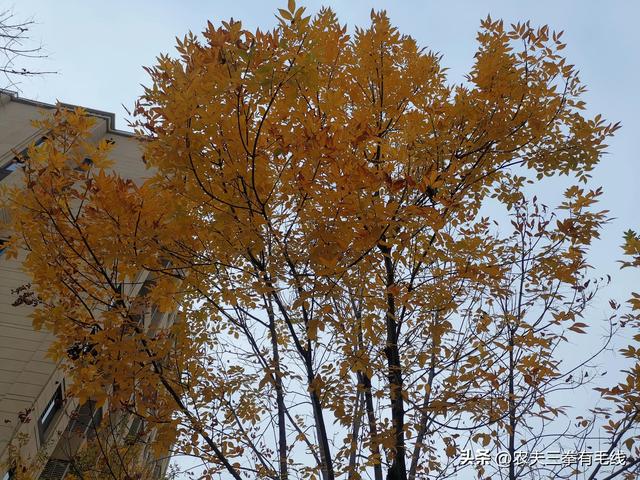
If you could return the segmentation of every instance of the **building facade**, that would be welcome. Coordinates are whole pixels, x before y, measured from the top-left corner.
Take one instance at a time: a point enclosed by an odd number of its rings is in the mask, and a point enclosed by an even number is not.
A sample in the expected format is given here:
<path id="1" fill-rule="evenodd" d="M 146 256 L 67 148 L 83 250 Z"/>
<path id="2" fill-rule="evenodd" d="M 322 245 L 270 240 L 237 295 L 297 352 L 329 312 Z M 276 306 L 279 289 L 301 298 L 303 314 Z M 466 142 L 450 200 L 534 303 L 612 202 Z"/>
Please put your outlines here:
<path id="1" fill-rule="evenodd" d="M 21 287 L 29 282 L 28 276 L 22 271 L 20 260 L 2 258 L 2 243 L 7 240 L 9 233 L 0 229 L 0 480 L 9 480 L 18 476 L 12 459 L 16 456 L 28 459 L 34 467 L 34 478 L 45 480 L 63 480 L 73 469 L 73 457 L 87 440 L 98 434 L 102 411 L 89 401 L 82 405 L 66 395 L 67 381 L 59 365 L 46 356 L 53 339 L 52 334 L 43 330 L 37 331 L 32 328 L 29 305 L 16 302 Z M 0 95 L 0 185 L 10 185 L 21 181 L 19 157 L 31 144 L 40 142 L 46 134 L 30 123 L 56 106 L 21 98 L 10 92 L 2 91 Z M 107 139 L 114 144 L 110 157 L 114 162 L 114 168 L 122 176 L 140 182 L 148 175 L 141 160 L 141 144 L 129 133 L 115 129 L 115 114 L 89 109 L 85 109 L 96 121 L 91 133 L 93 140 Z M 152 464 L 150 477 L 161 478 L 167 469 L 168 457 L 157 459 L 142 445 L 141 459 Z M 143 426 L 139 418 L 123 418 L 123 440 L 142 437 Z M 171 316 L 151 310 L 145 323 L 156 328 L 171 321 Z M 143 289 L 151 279 L 142 271 L 132 288 Z M 0 223 L 7 220 L 7 212 L 0 209 Z M 153 438 L 153 432 L 146 432 L 144 438 L 149 444 Z"/>

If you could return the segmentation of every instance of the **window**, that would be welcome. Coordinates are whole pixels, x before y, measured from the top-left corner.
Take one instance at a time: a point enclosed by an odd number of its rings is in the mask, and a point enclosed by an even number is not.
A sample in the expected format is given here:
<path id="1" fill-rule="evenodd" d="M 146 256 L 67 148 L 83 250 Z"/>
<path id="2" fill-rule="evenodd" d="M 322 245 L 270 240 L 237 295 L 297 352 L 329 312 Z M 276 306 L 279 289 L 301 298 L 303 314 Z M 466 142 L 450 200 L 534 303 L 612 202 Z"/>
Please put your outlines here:
<path id="1" fill-rule="evenodd" d="M 6 177 L 11 173 L 17 169 L 19 165 L 19 161 L 15 158 L 10 161 L 10 162 L 6 164 L 1 168 L 0 169 L 0 180 L 4 179 Z"/>
<path id="2" fill-rule="evenodd" d="M 62 480 L 68 472 L 70 464 L 69 460 L 50 459 L 46 464 L 38 480 Z"/>
<path id="3" fill-rule="evenodd" d="M 79 407 L 78 407 L 71 417 L 71 420 L 67 426 L 66 433 L 72 433 L 81 435 L 85 435 L 89 438 L 93 438 L 95 435 L 102 418 L 102 407 L 96 408 L 95 401 L 89 400 Z"/>
<path id="4" fill-rule="evenodd" d="M 44 441 L 50 427 L 57 415 L 62 409 L 63 401 L 62 385 L 59 385 L 54 394 L 41 415 L 38 421 L 38 429 L 41 442 Z"/>
<path id="5" fill-rule="evenodd" d="M 150 305 L 149 294 L 156 285 L 156 280 L 151 272 L 147 277 L 137 294 L 137 300 L 139 301 L 143 311 L 139 318 L 139 324 L 144 330 L 145 322 L 145 317 L 150 314 L 151 318 L 151 322 L 153 322 L 153 319 L 156 314 L 157 307 L 154 305 Z"/>
<path id="6" fill-rule="evenodd" d="M 112 300 L 109 306 L 108 305 L 108 310 L 112 310 L 118 307 L 119 303 L 122 299 L 121 296 L 123 292 L 123 284 L 119 282 L 116 287 L 117 294 L 118 295 L 113 297 Z"/>
<path id="7" fill-rule="evenodd" d="M 7 163 L 0 168 L 0 180 L 5 178 L 19 167 L 20 167 L 24 160 L 24 159 L 28 157 L 28 147 L 21 151 L 15 156 Z M 34 146 L 38 146 L 42 144 L 47 138 L 45 135 L 34 142 Z"/>
<path id="8" fill-rule="evenodd" d="M 10 470 L 6 472 L 2 478 L 2 480 L 11 480 L 15 479 L 15 468 L 11 468 Z"/>
<path id="9" fill-rule="evenodd" d="M 78 171 L 86 170 L 92 166 L 94 162 L 91 158 L 87 157 L 85 157 L 82 162 L 79 166 L 75 167 L 75 170 Z"/>
<path id="10" fill-rule="evenodd" d="M 125 442 L 129 445 L 133 445 L 139 441 L 143 435 L 144 429 L 144 424 L 142 419 L 137 416 L 136 415 L 133 419 L 128 432 L 125 438 Z"/>
<path id="11" fill-rule="evenodd" d="M 154 334 L 160 325 L 164 317 L 164 313 L 160 311 L 157 305 L 152 306 L 151 321 L 149 327 L 149 332 L 151 335 Z"/>
<path id="12" fill-rule="evenodd" d="M 98 432 L 98 428 L 100 425 L 102 420 L 102 416 L 103 410 L 100 406 L 95 412 L 92 418 L 92 422 L 88 430 L 87 434 L 88 438 L 95 438 Z"/>
<path id="13" fill-rule="evenodd" d="M 156 283 L 155 279 L 151 273 L 150 273 L 140 289 L 138 293 L 139 298 L 140 297 L 146 297 L 153 288 L 155 287 Z"/>

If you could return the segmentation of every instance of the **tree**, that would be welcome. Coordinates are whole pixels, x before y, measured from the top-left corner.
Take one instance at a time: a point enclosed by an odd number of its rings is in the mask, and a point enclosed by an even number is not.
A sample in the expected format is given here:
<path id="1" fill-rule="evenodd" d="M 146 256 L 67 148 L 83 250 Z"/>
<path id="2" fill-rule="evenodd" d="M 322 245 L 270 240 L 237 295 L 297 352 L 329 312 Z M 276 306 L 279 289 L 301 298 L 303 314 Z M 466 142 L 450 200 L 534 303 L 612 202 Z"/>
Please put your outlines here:
<path id="1" fill-rule="evenodd" d="M 604 410 L 605 417 L 608 421 L 604 428 L 610 437 L 610 449 L 623 445 L 634 454 L 632 459 L 617 469 L 614 473 L 630 479 L 637 477 L 640 463 L 640 437 L 637 427 L 640 417 L 640 352 L 637 343 L 640 338 L 637 333 L 633 333 L 632 337 L 636 345 L 631 344 L 620 350 L 620 354 L 631 361 L 629 368 L 621 371 L 626 374 L 624 380 L 613 387 L 602 387 L 597 389 L 609 400 L 614 404 L 609 408 Z M 625 241 L 623 247 L 625 255 L 630 258 L 621 262 L 623 268 L 640 267 L 640 238 L 637 233 L 629 229 L 625 234 Z M 640 322 L 640 294 L 633 292 L 628 302 L 630 309 L 621 316 L 622 329 L 630 327 L 636 332 Z M 613 302 L 612 307 L 618 310 L 621 306 Z M 595 479 L 599 468 L 588 479 Z"/>
<path id="2" fill-rule="evenodd" d="M 312 20 L 290 0 L 273 31 L 248 33 L 234 20 L 177 41 L 178 59 L 163 55 L 148 72 L 152 81 L 134 110 L 152 178 L 139 186 L 109 170 L 107 143 L 90 144 L 88 116 L 62 109 L 39 125 L 49 131 L 46 143 L 30 149 L 24 172 L 27 189 L 15 188 L 7 194 L 15 234 L 6 254 L 27 250 L 25 262 L 41 302 L 34 311 L 34 325 L 51 329 L 58 337 L 51 353 L 65 361 L 77 397 L 137 415 L 158 431 L 154 446 L 199 458 L 206 465 L 202 478 L 361 478 L 390 479 L 441 478 L 461 474 L 460 452 L 472 445 L 507 449 L 514 456 L 521 438 L 535 446 L 549 435 L 547 422 L 562 415 L 554 390 L 579 387 L 589 369 L 588 357 L 575 372 L 566 372 L 556 351 L 569 335 L 583 334 L 587 325 L 579 319 L 592 296 L 588 280 L 587 248 L 606 221 L 606 212 L 594 210 L 600 191 L 583 188 L 618 125 L 584 117 L 583 84 L 562 55 L 561 33 L 487 19 L 482 22 L 474 65 L 463 85 L 448 85 L 437 54 L 420 49 L 411 37 L 399 34 L 383 12 L 371 13 L 371 25 L 350 36 L 330 9 L 322 9 Z M 563 174 L 573 183 L 564 191 L 565 199 L 551 214 L 528 192 L 542 181 Z M 140 310 L 149 304 L 177 315 L 172 327 L 151 331 L 140 325 Z M 557 443 L 579 441 L 598 424 L 581 418 L 576 431 L 553 436 Z M 585 467 L 573 464 L 559 470 L 540 468 L 537 474 L 572 476 Z M 151 272 L 154 281 L 140 294 L 138 272 Z M 506 465 L 506 478 L 521 476 L 513 460 Z M 487 468 L 477 463 L 477 476 L 487 478 Z M 490 205 L 495 226 L 485 213 Z"/>
<path id="3" fill-rule="evenodd" d="M 5 76 L 9 87 L 15 87 L 17 78 L 45 74 L 55 72 L 39 71 L 29 69 L 15 65 L 16 59 L 23 58 L 45 58 L 41 46 L 35 47 L 26 46 L 25 44 L 29 38 L 28 33 L 30 29 L 34 24 L 34 20 L 17 21 L 14 14 L 9 10 L 0 10 L 0 72 Z"/>

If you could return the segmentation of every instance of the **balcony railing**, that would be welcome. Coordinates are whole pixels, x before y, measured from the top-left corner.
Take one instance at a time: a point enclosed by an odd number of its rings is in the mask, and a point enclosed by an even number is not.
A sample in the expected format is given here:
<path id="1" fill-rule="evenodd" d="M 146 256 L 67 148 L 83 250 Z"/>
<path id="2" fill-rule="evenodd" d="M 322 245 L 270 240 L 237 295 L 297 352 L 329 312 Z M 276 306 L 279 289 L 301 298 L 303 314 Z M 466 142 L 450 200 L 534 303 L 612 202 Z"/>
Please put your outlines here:
<path id="1" fill-rule="evenodd" d="M 39 477 L 39 480 L 62 480 L 69 470 L 70 464 L 69 460 L 50 459 L 46 464 L 42 472 Z"/>

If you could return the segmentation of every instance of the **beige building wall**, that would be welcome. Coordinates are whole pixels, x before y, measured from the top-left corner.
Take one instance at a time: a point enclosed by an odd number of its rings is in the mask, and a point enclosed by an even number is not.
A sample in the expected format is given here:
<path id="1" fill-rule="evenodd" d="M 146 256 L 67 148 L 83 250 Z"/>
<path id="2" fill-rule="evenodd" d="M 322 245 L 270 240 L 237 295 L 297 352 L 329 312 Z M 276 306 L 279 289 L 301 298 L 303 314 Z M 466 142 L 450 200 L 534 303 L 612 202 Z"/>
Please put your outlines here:
<path id="1" fill-rule="evenodd" d="M 29 282 L 27 275 L 22 271 L 20 259 L 9 261 L 0 254 L 0 480 L 11 478 L 10 473 L 1 466 L 7 459 L 10 453 L 10 444 L 17 444 L 20 437 L 24 437 L 26 442 L 22 449 L 22 454 L 33 458 L 38 454 L 45 456 L 43 465 L 53 454 L 61 432 L 68 427 L 69 415 L 78 405 L 72 400 L 64 403 L 64 412 L 59 412 L 53 417 L 44 435 L 39 431 L 38 420 L 47 411 L 59 388 L 63 393 L 66 386 L 61 370 L 46 354 L 53 336 L 45 331 L 34 331 L 29 316 L 31 306 L 12 306 L 17 296 L 11 291 Z M 31 125 L 31 120 L 39 118 L 55 106 L 19 98 L 14 94 L 0 93 L 0 185 L 20 182 L 20 172 L 11 165 L 16 154 L 46 134 Z M 98 120 L 92 130 L 92 136 L 96 142 L 104 138 L 116 141 L 110 156 L 114 163 L 114 168 L 123 176 L 139 182 L 148 175 L 141 160 L 141 145 L 132 135 L 114 128 L 114 114 L 93 110 L 86 110 Z M 50 463 L 40 477 L 44 480 L 63 478 Z M 0 230 L 0 241 L 9 234 Z M 165 470 L 168 461 L 164 461 L 161 470 Z M 6 212 L 0 211 L 0 216 L 6 217 Z M 139 279 L 144 280 L 144 272 Z"/>

